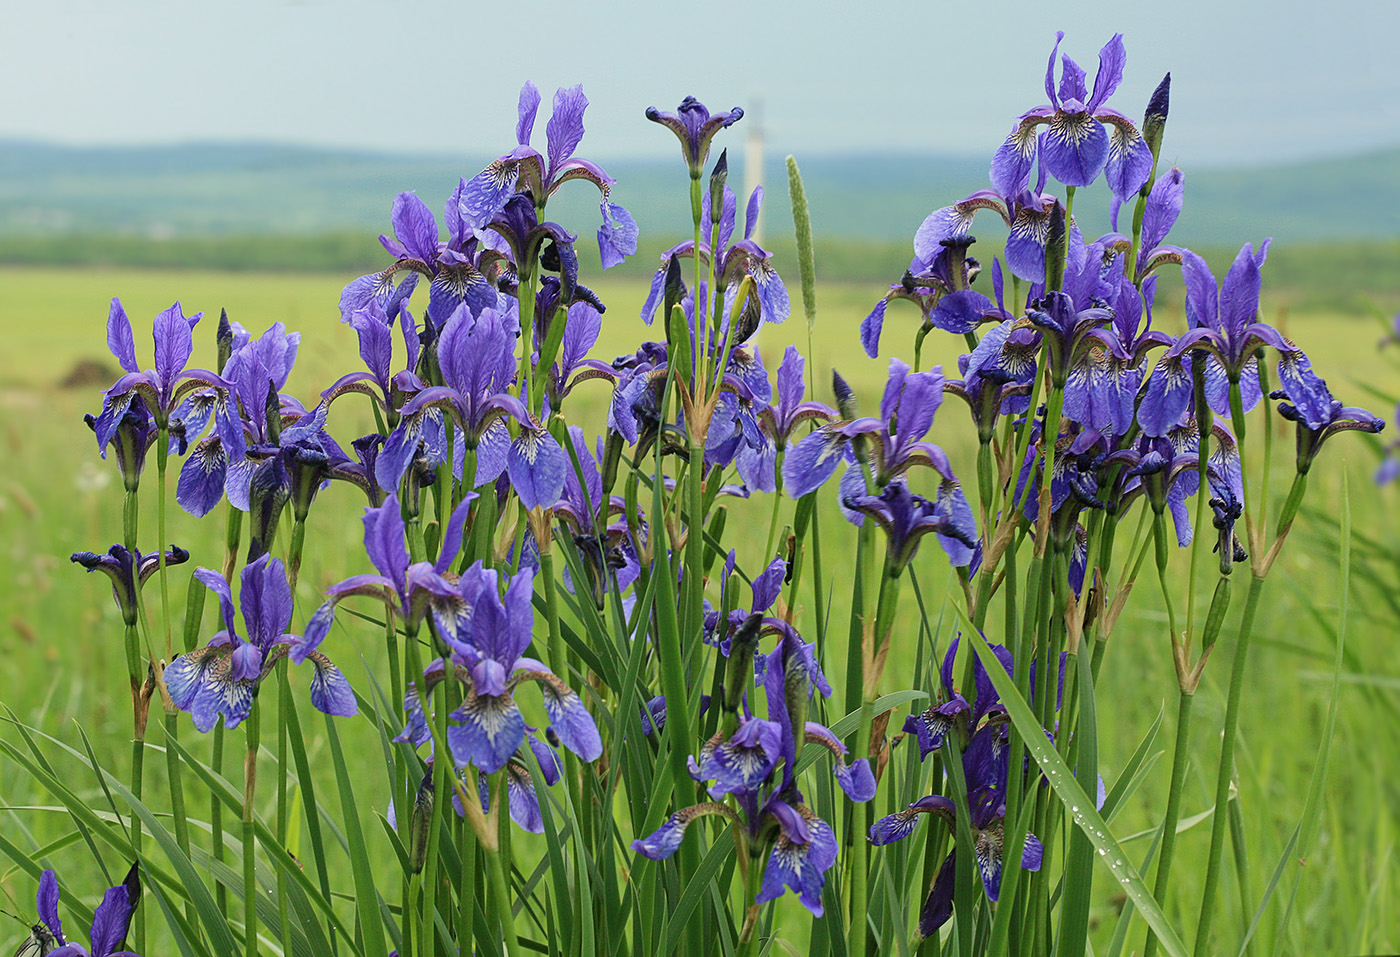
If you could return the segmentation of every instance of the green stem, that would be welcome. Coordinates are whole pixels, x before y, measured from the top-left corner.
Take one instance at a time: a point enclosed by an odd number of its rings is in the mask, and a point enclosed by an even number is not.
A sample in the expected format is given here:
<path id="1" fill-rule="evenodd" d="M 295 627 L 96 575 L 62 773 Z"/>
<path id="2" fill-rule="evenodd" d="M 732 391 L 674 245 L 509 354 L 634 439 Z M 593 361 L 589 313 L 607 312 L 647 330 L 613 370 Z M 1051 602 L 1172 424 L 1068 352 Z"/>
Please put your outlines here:
<path id="1" fill-rule="evenodd" d="M 260 709 L 255 704 L 244 723 L 246 739 L 246 749 L 244 763 L 244 795 L 242 819 L 242 842 L 245 921 L 245 957 L 258 957 L 257 920 L 256 905 L 259 895 L 256 882 L 255 869 L 256 857 L 255 853 L 256 841 L 254 817 L 254 804 L 257 781 L 257 761 L 259 746 Z"/>
<path id="2" fill-rule="evenodd" d="M 282 847 L 288 847 L 289 814 L 290 806 L 287 795 L 287 768 L 288 713 L 291 706 L 291 693 L 288 675 L 288 662 L 284 659 L 273 666 L 278 678 L 277 739 L 277 840 Z M 284 953 L 290 949 L 291 931 L 287 908 L 288 903 L 284 872 L 280 867 L 277 871 L 277 888 L 279 927 L 284 947 Z M 304 526 L 301 522 L 296 522 L 298 530 Z"/>
<path id="3" fill-rule="evenodd" d="M 1164 512 L 1158 511 L 1153 514 L 1153 536 L 1156 552 L 1156 563 L 1158 578 L 1169 623 L 1170 632 L 1173 643 L 1181 641 L 1181 634 L 1177 629 L 1177 623 L 1171 589 L 1168 583 L 1167 566 L 1170 554 Z"/>
<path id="4" fill-rule="evenodd" d="M 1205 885 L 1195 944 L 1195 954 L 1202 957 L 1209 953 L 1210 934 L 1217 900 L 1225 833 L 1229 816 L 1226 810 L 1234 761 L 1236 738 L 1249 646 L 1264 579 L 1252 576 L 1237 639 L 1228 691 L 1220 759 L 1217 776 L 1210 848 L 1207 861 Z"/>
<path id="5" fill-rule="evenodd" d="M 188 824 L 185 809 L 182 779 L 182 764 L 178 756 L 177 748 L 166 747 L 166 761 L 171 804 L 171 811 L 177 845 L 188 857 L 190 850 Z M 164 714 L 164 730 L 168 740 L 178 745 L 179 712 Z"/>
<path id="6" fill-rule="evenodd" d="M 133 739 L 132 755 L 131 790 L 138 801 L 142 799 L 144 755 L 144 728 L 141 728 Z M 139 861 L 143 856 L 142 823 L 134 813 L 131 817 L 131 839 L 135 856 Z M 138 907 L 136 914 L 136 924 L 135 935 L 138 952 L 145 952 L 145 930 L 143 914 Z"/>
<path id="7" fill-rule="evenodd" d="M 168 577 L 166 573 L 166 550 L 168 546 L 166 532 L 166 517 L 167 483 L 166 475 L 169 446 L 169 434 L 167 428 L 163 427 L 159 429 L 157 441 L 158 501 L 158 541 L 157 545 L 158 567 L 158 575 L 160 579 L 162 607 L 167 656 L 166 661 L 174 659 L 169 593 Z"/>
<path id="8" fill-rule="evenodd" d="M 879 669 L 889 640 L 897 610 L 901 578 L 892 572 L 887 560 L 881 578 L 873 634 L 872 660 L 875 674 L 864 675 L 858 731 L 852 749 L 852 760 L 869 758 Z M 851 911 L 848 917 L 848 952 L 859 957 L 867 952 L 867 921 L 869 878 L 869 844 L 865 837 L 870 823 L 871 809 L 868 805 L 854 805 L 852 819 L 859 824 L 852 836 L 850 875 L 851 891 Z"/>
<path id="9" fill-rule="evenodd" d="M 562 678 L 567 674 L 567 665 L 558 608 L 557 585 L 555 580 L 553 555 L 548 543 L 544 543 L 539 555 L 540 567 L 540 575 L 543 580 L 547 621 L 549 629 L 548 642 L 548 657 L 551 670 Z"/>
<path id="10" fill-rule="evenodd" d="M 123 540 L 128 552 L 134 555 L 136 551 L 139 520 L 139 501 L 136 489 L 129 489 L 124 492 L 123 511 Z"/>
<path id="11" fill-rule="evenodd" d="M 211 796 L 210 814 L 211 840 L 214 860 L 220 863 L 225 861 L 226 853 L 223 828 L 223 805 L 217 794 Z M 213 730 L 213 751 L 211 759 L 211 768 L 216 775 L 223 775 L 224 724 L 220 721 Z M 216 909 L 221 913 L 227 913 L 227 890 L 222 881 L 214 881 Z"/>
<path id="12" fill-rule="evenodd" d="M 510 957 L 519 957 L 520 950 L 515 929 L 513 909 L 506 879 L 504 855 L 500 849 L 487 848 L 489 888 L 494 912 L 498 915 L 506 954 Z M 508 801 L 505 770 L 497 773 L 497 786 L 493 806 L 504 821 L 509 819 L 504 810 L 504 804 Z"/>
<path id="13" fill-rule="evenodd" d="M 448 724 L 447 677 L 436 685 L 432 698 L 434 713 L 429 725 L 433 730 L 435 759 L 432 768 L 434 798 L 429 826 L 428 847 L 422 885 L 423 908 L 419 937 L 423 955 L 432 952 L 432 943 L 435 939 L 435 926 L 438 892 L 439 849 L 445 816 L 444 808 L 452 806 L 448 774 L 452 762 L 450 749 L 447 742 Z M 444 675 L 453 675 L 453 666 L 450 659 L 443 659 Z M 421 670 L 414 669 L 415 676 L 421 675 Z M 410 640 L 410 644 L 416 645 L 416 640 Z"/>
<path id="14" fill-rule="evenodd" d="M 1194 693 L 1182 690 L 1179 694 L 1176 736 L 1167 805 L 1162 828 L 1162 838 L 1153 895 L 1159 903 L 1164 903 L 1170 883 L 1170 872 L 1172 864 L 1186 767 L 1190 762 L 1189 744 Z M 1143 957 L 1154 957 L 1158 946 L 1156 935 L 1149 929 Z"/>

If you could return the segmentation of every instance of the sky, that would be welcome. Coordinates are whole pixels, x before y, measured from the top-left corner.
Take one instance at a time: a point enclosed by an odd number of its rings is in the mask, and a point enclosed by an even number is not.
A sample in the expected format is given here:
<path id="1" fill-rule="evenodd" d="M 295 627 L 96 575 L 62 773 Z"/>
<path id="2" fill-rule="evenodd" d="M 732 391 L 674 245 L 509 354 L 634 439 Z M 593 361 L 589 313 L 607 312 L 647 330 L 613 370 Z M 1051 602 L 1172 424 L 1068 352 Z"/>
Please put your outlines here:
<path id="1" fill-rule="evenodd" d="M 742 106 L 761 124 L 769 150 L 780 155 L 882 151 L 990 156 L 1019 114 L 1046 101 L 1042 78 L 1057 29 L 1067 32 L 1062 49 L 1094 77 L 1099 49 L 1115 31 L 1124 33 L 1128 59 L 1123 83 L 1109 104 L 1136 120 L 1165 71 L 1174 75 L 1165 160 L 1185 166 L 1251 165 L 1338 156 L 1400 145 L 1400 77 L 1391 50 L 1400 32 L 1400 3 L 1365 0 L 1244 2 L 1240 0 L 1177 0 L 1169 4 L 1026 0 L 936 0 L 670 3 L 627 0 L 509 3 L 364 0 L 125 0 L 51 0 L 41 4 L 6 4 L 6 55 L 0 58 L 0 136 L 85 145 L 251 140 L 410 153 L 496 155 L 511 147 L 518 90 L 529 79 L 545 93 L 537 137 L 541 139 L 552 89 L 581 82 L 590 101 L 581 155 L 603 159 L 680 155 L 670 134 L 642 118 L 648 105 L 672 110 L 689 93 L 716 109 Z"/>

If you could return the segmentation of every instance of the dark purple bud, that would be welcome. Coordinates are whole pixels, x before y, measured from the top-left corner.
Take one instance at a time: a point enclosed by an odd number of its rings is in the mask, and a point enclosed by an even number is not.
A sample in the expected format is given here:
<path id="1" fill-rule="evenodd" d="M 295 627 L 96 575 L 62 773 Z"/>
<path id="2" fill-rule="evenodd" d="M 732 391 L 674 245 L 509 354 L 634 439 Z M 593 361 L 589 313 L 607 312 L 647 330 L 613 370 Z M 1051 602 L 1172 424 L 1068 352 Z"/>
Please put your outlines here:
<path id="1" fill-rule="evenodd" d="M 755 612 L 744 619 L 729 640 L 729 662 L 727 666 L 724 701 L 724 709 L 727 714 L 737 714 L 741 698 L 749 687 L 753 673 L 753 657 L 758 646 L 763 617 L 762 612 Z"/>
<path id="2" fill-rule="evenodd" d="M 970 279 L 966 271 L 968 261 L 967 250 L 976 240 L 972 234 L 965 234 L 960 236 L 943 239 L 939 244 L 947 250 L 947 270 L 951 291 L 955 292 L 966 288 Z M 971 263 L 976 264 L 975 258 Z"/>
<path id="3" fill-rule="evenodd" d="M 1168 116 L 1169 106 L 1171 74 L 1168 72 L 1153 92 L 1144 115 L 1142 134 L 1155 159 L 1159 154 L 1161 141 L 1165 124 Z"/>
<path id="4" fill-rule="evenodd" d="M 274 444 L 279 444 L 281 429 L 281 416 L 280 399 L 275 382 L 269 381 L 265 404 L 265 420 L 269 441 Z"/>
<path id="5" fill-rule="evenodd" d="M 603 501 L 594 505 L 602 509 L 606 508 L 607 498 L 615 484 L 618 472 L 618 467 L 625 442 L 624 436 L 615 430 L 608 430 L 604 447 L 601 474 L 601 491 Z"/>
<path id="6" fill-rule="evenodd" d="M 220 320 L 216 332 L 217 362 L 216 369 L 222 372 L 232 353 L 234 346 L 234 335 L 225 309 L 221 309 Z"/>
<path id="7" fill-rule="evenodd" d="M 832 385 L 840 415 L 846 419 L 855 419 L 857 412 L 855 396 L 851 388 L 834 368 L 832 374 Z"/>
<path id="8" fill-rule="evenodd" d="M 289 458 L 290 491 L 294 517 L 299 521 L 305 520 L 316 494 L 329 476 L 329 457 L 321 448 L 300 444 L 286 450 Z"/>
<path id="9" fill-rule="evenodd" d="M 268 552 L 282 511 L 290 496 L 290 477 L 283 464 L 281 455 L 276 455 L 256 467 L 249 483 L 250 543 L 246 560 L 249 564 Z"/>
<path id="10" fill-rule="evenodd" d="M 679 258 L 675 256 L 671 256 L 668 261 L 665 273 L 663 301 L 663 319 L 669 341 L 671 318 L 673 307 L 685 299 L 687 291 L 682 275 Z"/>
<path id="11" fill-rule="evenodd" d="M 713 168 L 709 181 L 710 215 L 710 223 L 720 223 L 723 214 L 724 200 L 724 194 L 728 171 L 727 156 L 727 148 L 721 153 Z"/>
<path id="12" fill-rule="evenodd" d="M 1062 289 L 1067 245 L 1067 233 L 1064 208 L 1056 199 L 1050 214 L 1045 252 L 1045 287 L 1047 291 L 1058 291 Z"/>

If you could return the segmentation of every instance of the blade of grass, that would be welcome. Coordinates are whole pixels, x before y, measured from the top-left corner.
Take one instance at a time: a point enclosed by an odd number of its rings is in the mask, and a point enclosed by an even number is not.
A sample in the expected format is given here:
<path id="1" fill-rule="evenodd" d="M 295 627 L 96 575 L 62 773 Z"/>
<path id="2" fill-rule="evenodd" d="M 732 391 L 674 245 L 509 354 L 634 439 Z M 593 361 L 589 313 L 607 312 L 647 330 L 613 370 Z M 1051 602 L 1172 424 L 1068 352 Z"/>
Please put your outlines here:
<path id="1" fill-rule="evenodd" d="M 1045 735 L 1030 708 L 981 635 L 955 603 L 954 608 L 964 623 L 964 632 L 987 671 L 1021 738 L 1070 816 L 1087 834 L 1099 855 L 1156 933 L 1165 951 L 1175 957 L 1186 957 L 1187 950 L 1173 927 L 1095 808 L 1095 803 L 1083 790 Z"/>
<path id="2" fill-rule="evenodd" d="M 1288 902 L 1279 920 L 1275 941 L 1277 953 L 1293 911 L 1303 873 L 1303 867 L 1315 844 L 1321 821 L 1321 809 L 1331 747 L 1335 730 L 1345 649 L 1351 565 L 1351 517 L 1348 478 L 1343 471 L 1342 483 L 1340 529 L 1340 589 L 1338 601 L 1335 656 L 1330 700 L 1318 757 L 1310 782 L 1300 824 L 1296 834 L 1299 863 Z M 1260 916 L 1258 913 L 1241 948 L 1241 954 L 1247 945 Z M 1273 892 L 1272 885 L 1260 905 L 1260 912 Z M 1286 848 L 1279 867 L 1291 856 Z"/>

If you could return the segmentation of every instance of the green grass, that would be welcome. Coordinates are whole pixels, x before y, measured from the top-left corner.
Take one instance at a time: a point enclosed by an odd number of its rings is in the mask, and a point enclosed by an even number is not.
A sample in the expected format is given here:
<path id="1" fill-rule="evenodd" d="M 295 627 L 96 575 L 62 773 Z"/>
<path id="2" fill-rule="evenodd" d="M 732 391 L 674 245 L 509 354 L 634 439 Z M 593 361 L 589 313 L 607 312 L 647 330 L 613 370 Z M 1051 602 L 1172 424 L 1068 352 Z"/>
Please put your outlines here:
<path id="1" fill-rule="evenodd" d="M 277 320 L 304 334 L 298 363 L 287 390 L 312 405 L 320 389 L 359 363 L 354 335 L 338 321 L 337 297 L 348 276 L 44 268 L 0 270 L 8 339 L 0 386 L 4 468 L 0 496 L 0 700 L 23 720 L 73 743 L 77 721 L 118 774 L 126 769 L 129 727 L 120 626 L 105 579 L 86 576 L 66 558 L 74 550 L 102 550 L 120 535 L 120 485 L 111 464 L 100 461 L 81 415 L 99 410 L 101 384 L 64 390 L 57 385 L 81 359 L 106 360 L 104 327 L 109 297 L 119 294 L 137 330 L 137 359 L 150 365 L 149 318 L 176 298 L 208 316 L 197 330 L 196 364 L 213 365 L 213 320 L 221 307 L 255 333 Z M 1304 869 L 1296 915 L 1285 939 L 1274 941 L 1274 910 L 1261 925 L 1254 953 L 1361 953 L 1399 950 L 1396 837 L 1400 830 L 1400 703 L 1396 699 L 1395 612 L 1378 597 L 1396 588 L 1395 489 L 1377 490 L 1369 483 L 1377 441 L 1336 438 L 1314 473 L 1309 520 L 1301 522 L 1266 588 L 1251 664 L 1239 759 L 1241 805 L 1249 825 L 1251 886 L 1262 889 L 1301 812 L 1327 708 L 1333 645 L 1326 623 L 1337 602 L 1336 513 L 1342 459 L 1350 471 L 1355 526 L 1375 547 L 1359 553 L 1345 680 L 1317 848 Z M 1145 575 L 1113 637 L 1100 682 L 1100 763 L 1110 783 L 1165 702 L 1169 717 L 1160 742 L 1168 742 L 1176 689 L 1155 589 Z M 1371 318 L 1319 312 L 1275 298 L 1264 312 L 1305 348 L 1340 399 L 1376 407 L 1360 384 L 1400 394 L 1394 358 L 1374 348 L 1382 330 Z M 855 329 L 884 287 L 825 283 L 812 351 L 821 399 L 833 364 L 852 382 L 866 411 L 875 411 L 888 360 L 869 360 L 860 350 Z M 323 494 L 311 516 L 294 630 L 303 623 L 326 585 L 362 569 L 359 493 L 339 483 Z M 1197 764 L 1188 776 L 1183 819 L 1210 805 L 1217 729 L 1224 704 L 1232 617 L 1196 698 Z M 391 851 L 368 815 L 384 811 L 375 797 L 383 774 L 370 728 L 358 720 L 344 727 L 379 873 L 389 888 L 397 885 Z M 629 278 L 593 284 L 610 308 L 595 355 L 607 358 L 631 350 L 647 332 L 635 315 L 645 288 Z M 217 565 L 222 554 L 222 521 L 194 521 L 171 505 L 171 539 L 194 553 L 192 564 L 172 571 L 171 596 L 181 604 L 192 565 Z M 1178 844 L 1177 890 L 1166 911 L 1190 935 L 1197 906 L 1209 826 L 1201 824 Z M 382 674 L 374 630 L 341 623 L 326 645 L 359 689 L 369 691 L 357 654 Z M 1162 814 L 1169 768 L 1165 759 L 1113 829 L 1120 837 L 1148 828 Z M 951 399 L 932 433 L 964 475 L 973 472 L 971 431 Z M 17 841 L 27 828 L 41 841 L 66 833 L 67 818 L 45 811 L 0 811 L 0 826 Z M 900 688 L 918 633 L 915 602 L 905 601 L 884 692 Z M 1120 900 L 1101 869 L 1091 916 L 1096 953 L 1106 947 Z M 53 804 L 10 765 L 0 762 L 0 807 Z M 758 561 L 770 503 L 734 503 L 730 530 L 751 518 L 755 536 L 741 547 L 741 560 Z M 33 881 L 0 865 L 0 906 L 23 915 L 32 911 Z M 798 319 L 764 331 L 760 343 L 771 370 L 789 341 L 807 351 L 807 327 Z M 368 405 L 355 399 L 336 405 L 330 428 L 342 440 L 368 430 Z M 886 322 L 886 354 L 912 338 L 913 310 L 895 306 Z M 1217 928 L 1241 927 L 1249 921 L 1227 872 Z M 923 562 L 922 583 L 935 615 L 947 579 L 941 559 Z M 582 386 L 570 402 L 596 423 L 608 396 L 595 382 Z M 930 337 L 928 354 L 951 370 L 964 344 L 951 337 Z M 143 482 L 143 543 L 154 537 L 154 463 Z M 805 940 L 804 912 L 785 906 L 778 921 L 785 938 Z M 163 792 L 163 761 L 148 758 L 147 794 Z M 1287 471 L 1293 437 L 1279 421 L 1276 448 Z M 312 763 L 327 754 L 324 736 L 310 723 Z M 1180 329 L 1180 308 L 1158 310 L 1158 325 Z M 189 730 L 182 741 L 205 759 L 208 745 Z M 70 767 L 75 787 L 100 795 L 91 780 Z M 835 596 L 847 601 L 838 550 Z M 191 813 L 201 817 L 203 796 L 191 790 Z M 212 601 L 204 613 L 205 636 L 215 628 Z M 323 800 L 334 792 L 328 776 L 320 782 Z M 53 858 L 76 862 L 82 852 L 66 851 Z M 1127 845 L 1134 857 L 1147 849 L 1144 841 Z M 1141 947 L 1140 923 L 1128 946 Z"/>

